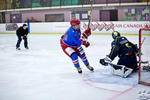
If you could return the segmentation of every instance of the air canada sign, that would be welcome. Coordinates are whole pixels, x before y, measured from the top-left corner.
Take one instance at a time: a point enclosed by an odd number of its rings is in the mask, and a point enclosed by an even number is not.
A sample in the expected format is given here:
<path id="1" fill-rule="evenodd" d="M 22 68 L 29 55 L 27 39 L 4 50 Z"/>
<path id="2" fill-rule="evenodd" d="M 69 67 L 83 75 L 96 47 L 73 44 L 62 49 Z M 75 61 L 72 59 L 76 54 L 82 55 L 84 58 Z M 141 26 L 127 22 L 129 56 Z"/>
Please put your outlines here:
<path id="1" fill-rule="evenodd" d="M 116 24 L 115 27 L 117 27 L 120 28 L 118 27 L 123 28 L 143 28 L 143 25 L 141 24 Z"/>
<path id="2" fill-rule="evenodd" d="M 93 32 L 94 31 L 105 31 L 120 30 L 129 30 L 127 29 L 132 30 L 139 30 L 140 28 L 144 28 L 146 24 L 147 25 L 150 26 L 150 22 L 92 22 L 90 25 L 90 26 Z M 83 23 L 82 26 L 83 24 L 83 29 L 87 29 L 88 23 L 83 22 Z"/>

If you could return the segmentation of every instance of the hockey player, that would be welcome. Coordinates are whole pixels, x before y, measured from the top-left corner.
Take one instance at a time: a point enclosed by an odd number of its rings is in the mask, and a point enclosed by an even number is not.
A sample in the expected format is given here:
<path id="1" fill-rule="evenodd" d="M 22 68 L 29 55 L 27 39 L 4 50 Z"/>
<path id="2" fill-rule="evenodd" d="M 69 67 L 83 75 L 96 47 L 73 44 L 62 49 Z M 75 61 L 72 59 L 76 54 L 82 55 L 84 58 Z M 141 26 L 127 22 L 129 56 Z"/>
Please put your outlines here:
<path id="1" fill-rule="evenodd" d="M 84 45 L 86 47 L 90 46 L 90 43 L 81 38 L 80 22 L 78 19 L 74 18 L 70 21 L 71 26 L 64 35 L 63 34 L 60 40 L 61 45 L 62 49 L 66 55 L 68 55 L 71 59 L 75 67 L 76 68 L 77 68 L 78 73 L 82 73 L 82 69 L 81 69 L 79 64 L 78 57 L 80 57 L 85 65 L 90 71 L 94 71 L 94 68 L 90 66 L 90 65 L 83 49 L 81 45 Z M 83 34 L 84 38 L 88 38 L 89 35 L 91 35 L 91 30 L 90 28 L 86 30 L 85 30 Z"/>
<path id="2" fill-rule="evenodd" d="M 20 48 L 20 44 L 23 38 L 24 42 L 24 46 L 26 49 L 30 49 L 28 47 L 27 34 L 28 36 L 28 29 L 26 24 L 22 24 L 24 25 L 22 26 L 21 27 L 17 29 L 16 34 L 18 38 L 18 39 L 16 46 L 17 51 L 18 50 L 22 50 Z"/>
<path id="3" fill-rule="evenodd" d="M 126 77 L 131 74 L 131 73 L 136 71 L 138 66 L 137 65 L 137 61 L 136 54 L 138 51 L 138 50 L 137 46 L 132 43 L 129 41 L 128 41 L 126 37 L 121 36 L 119 32 L 115 31 L 112 33 L 112 37 L 114 40 L 111 44 L 112 47 L 111 50 L 110 54 L 105 57 L 104 59 L 100 59 L 100 63 L 105 66 L 109 64 L 109 65 L 113 66 L 111 67 L 112 69 L 112 73 L 116 75 L 123 76 L 121 77 Z M 117 65 L 111 63 L 114 59 L 117 55 L 119 58 Z"/>

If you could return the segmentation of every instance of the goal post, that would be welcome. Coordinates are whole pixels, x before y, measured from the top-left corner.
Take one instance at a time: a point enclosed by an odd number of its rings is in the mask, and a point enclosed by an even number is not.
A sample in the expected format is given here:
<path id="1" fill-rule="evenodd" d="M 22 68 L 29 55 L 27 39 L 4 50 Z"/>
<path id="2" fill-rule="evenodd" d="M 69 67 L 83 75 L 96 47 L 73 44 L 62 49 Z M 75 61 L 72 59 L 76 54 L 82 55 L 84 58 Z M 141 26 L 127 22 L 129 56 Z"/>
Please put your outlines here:
<path id="1" fill-rule="evenodd" d="M 138 78 L 139 76 L 138 83 L 141 84 L 145 85 L 150 86 L 150 71 L 146 71 L 142 70 L 143 67 L 142 62 L 145 61 L 149 64 L 146 65 L 149 65 L 150 59 L 150 28 L 148 27 L 144 28 L 141 28 L 139 31 L 139 65 L 138 65 L 139 67 Z"/>

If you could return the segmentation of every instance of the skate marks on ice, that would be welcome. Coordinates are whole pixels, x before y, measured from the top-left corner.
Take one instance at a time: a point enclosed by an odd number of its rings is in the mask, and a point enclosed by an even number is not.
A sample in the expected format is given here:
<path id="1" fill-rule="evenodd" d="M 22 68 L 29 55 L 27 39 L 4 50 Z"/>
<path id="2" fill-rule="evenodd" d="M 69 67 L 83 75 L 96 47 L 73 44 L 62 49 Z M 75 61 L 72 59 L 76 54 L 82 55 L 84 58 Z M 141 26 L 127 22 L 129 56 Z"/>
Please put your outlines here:
<path id="1" fill-rule="evenodd" d="M 113 75 L 112 76 L 111 71 L 108 67 L 108 69 L 101 69 L 97 70 L 93 73 L 89 73 L 83 77 L 83 80 L 90 85 L 94 87 L 97 87 L 98 88 L 107 90 L 117 92 L 121 92 L 131 88 L 137 85 L 138 83 L 138 72 L 132 74 L 128 77 L 127 78 L 123 78 L 119 76 Z M 150 73 L 150 72 L 142 72 L 142 73 L 144 77 L 144 79 L 149 79 Z"/>
<path id="2" fill-rule="evenodd" d="M 15 46 L 9 45 L 4 45 L 6 46 L 2 45 L 4 46 L 0 46 L 1 51 L 2 49 L 1 53 L 2 51 L 4 55 L 7 55 L 15 57 L 22 57 L 20 56 L 27 57 L 36 57 L 34 58 L 39 57 L 45 58 L 46 57 L 47 58 L 51 56 L 55 56 L 56 54 L 52 52 L 54 51 L 50 51 L 42 49 L 38 50 L 30 48 L 29 49 L 25 49 L 22 45 L 21 50 L 16 50 Z"/>

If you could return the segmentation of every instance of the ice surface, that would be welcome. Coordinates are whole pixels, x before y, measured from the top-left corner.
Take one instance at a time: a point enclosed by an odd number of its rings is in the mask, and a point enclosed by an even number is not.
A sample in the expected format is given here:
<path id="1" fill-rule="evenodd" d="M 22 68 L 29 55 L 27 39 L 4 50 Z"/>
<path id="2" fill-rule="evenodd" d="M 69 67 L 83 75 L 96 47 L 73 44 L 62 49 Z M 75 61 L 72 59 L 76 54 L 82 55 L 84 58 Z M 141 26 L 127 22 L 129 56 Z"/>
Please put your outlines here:
<path id="1" fill-rule="evenodd" d="M 150 89 L 149 87 L 141 86 L 142 85 L 133 86 L 133 84 L 125 84 L 111 83 L 105 80 L 103 83 L 86 80 L 89 75 L 94 75 L 93 78 L 100 77 L 97 73 L 102 71 L 105 72 L 106 68 L 99 64 L 99 59 L 104 58 L 106 54 L 110 53 L 110 44 L 112 40 L 110 35 L 105 36 L 99 35 L 90 36 L 89 40 L 92 45 L 88 48 L 84 48 L 89 61 L 91 65 L 95 68 L 95 72 L 91 73 L 83 64 L 80 59 L 80 64 L 83 70 L 83 75 L 78 74 L 71 61 L 62 51 L 59 43 L 60 35 L 29 35 L 28 39 L 29 43 L 29 50 L 25 50 L 23 46 L 23 40 L 21 46 L 21 51 L 16 51 L 15 47 L 17 40 L 16 35 L 1 34 L 0 37 L 0 100 L 115 100 L 137 100 L 138 95 L 137 92 L 142 89 Z M 129 40 L 131 40 L 136 43 L 138 42 L 137 36 L 128 36 Z M 116 79 L 111 76 L 111 80 Z M 117 57 L 114 62 L 114 64 L 117 60 Z M 120 78 L 115 78 L 119 80 L 120 82 Z M 103 75 L 102 79 L 105 77 Z"/>

